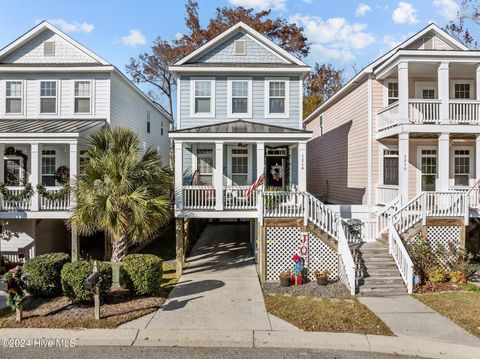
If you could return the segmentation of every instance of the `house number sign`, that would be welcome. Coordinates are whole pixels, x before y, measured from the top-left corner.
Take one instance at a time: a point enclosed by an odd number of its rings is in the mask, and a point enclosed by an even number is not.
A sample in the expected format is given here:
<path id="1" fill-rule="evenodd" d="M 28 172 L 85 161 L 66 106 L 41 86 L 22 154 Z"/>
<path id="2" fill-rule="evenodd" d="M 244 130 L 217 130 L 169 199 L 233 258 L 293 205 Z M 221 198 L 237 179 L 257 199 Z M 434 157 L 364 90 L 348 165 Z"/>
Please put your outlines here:
<path id="1" fill-rule="evenodd" d="M 300 166 L 301 170 L 304 170 L 305 168 L 305 155 L 302 153 L 300 157 Z"/>
<path id="2" fill-rule="evenodd" d="M 305 268 L 308 264 L 308 250 L 309 252 L 308 245 L 308 232 L 302 232 L 300 233 L 299 252 L 301 257 L 303 258 Z"/>
<path id="3" fill-rule="evenodd" d="M 403 157 L 403 170 L 407 170 L 407 165 L 408 161 L 407 159 L 407 155 L 405 154 Z"/>

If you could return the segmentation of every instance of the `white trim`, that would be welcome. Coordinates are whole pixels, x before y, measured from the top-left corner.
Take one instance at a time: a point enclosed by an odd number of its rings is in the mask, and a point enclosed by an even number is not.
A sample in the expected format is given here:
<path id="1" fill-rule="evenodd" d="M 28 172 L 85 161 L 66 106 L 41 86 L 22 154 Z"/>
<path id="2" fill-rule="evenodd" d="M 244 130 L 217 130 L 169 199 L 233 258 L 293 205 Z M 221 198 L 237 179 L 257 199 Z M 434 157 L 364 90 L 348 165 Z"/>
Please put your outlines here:
<path id="1" fill-rule="evenodd" d="M 232 186 L 233 180 L 232 178 L 233 174 L 232 165 L 233 167 L 233 160 L 232 162 L 233 157 L 247 157 L 247 185 L 252 184 L 253 165 L 252 156 L 253 148 L 251 144 L 248 144 L 246 148 L 244 147 L 240 147 L 233 145 L 227 145 L 227 178 L 226 180 L 227 186 Z M 233 155 L 233 149 L 247 149 L 247 154 L 237 155 Z"/>
<path id="2" fill-rule="evenodd" d="M 224 210 L 221 211 L 217 210 L 206 211 L 188 210 L 183 211 L 175 210 L 175 218 L 224 218 L 228 219 L 249 218 L 254 218 L 259 219 L 259 214 L 257 209 L 252 210 L 244 210 L 240 211 Z M 2 218 L 1 215 L 2 212 L 0 212 L 0 218 Z"/>
<path id="3" fill-rule="evenodd" d="M 372 150 L 373 143 L 372 139 L 373 135 L 373 76 L 369 75 L 367 86 L 368 117 L 368 122 L 367 129 L 368 133 L 367 138 L 367 187 L 368 195 L 367 199 L 368 213 L 371 213 L 371 209 L 373 200 L 373 185 L 372 181 L 373 177 L 372 172 L 372 165 L 373 161 L 372 156 L 373 148 Z M 367 233 L 371 233 L 371 221 L 367 221 L 366 225 L 366 229 Z"/>
<path id="4" fill-rule="evenodd" d="M 435 150 L 436 152 L 436 162 L 437 160 L 436 167 L 435 188 L 437 188 L 438 184 L 439 169 L 438 146 L 434 145 L 424 145 L 420 146 L 417 146 L 417 152 L 416 157 L 417 165 L 415 166 L 416 178 L 416 193 L 417 195 L 421 193 L 422 191 L 421 187 L 422 179 L 422 166 L 421 162 L 422 156 L 422 150 Z"/>
<path id="5" fill-rule="evenodd" d="M 450 80 L 449 93 L 449 99 L 456 100 L 462 100 L 464 99 L 457 99 L 454 97 L 455 93 L 455 85 L 458 84 L 469 84 L 470 86 L 470 95 L 469 99 L 475 99 L 476 97 L 474 80 L 466 79 L 452 79 Z M 465 100 L 469 100 L 467 99 L 466 99 Z"/>
<path id="6" fill-rule="evenodd" d="M 1 108 L 3 108 L 3 113 L 6 118 L 11 117 L 20 117 L 24 118 L 26 115 L 26 80 L 24 79 L 4 79 L 4 90 L 5 96 L 3 104 L 2 104 Z M 21 82 L 21 92 L 22 90 L 21 99 L 21 112 L 19 113 L 7 113 L 7 107 L 6 103 L 8 98 L 19 98 L 17 97 L 7 97 L 6 90 L 7 92 L 7 83 L 9 83 L 10 82 Z"/>
<path id="7" fill-rule="evenodd" d="M 416 99 L 423 99 L 423 96 L 422 91 L 425 90 L 434 90 L 435 92 L 435 99 L 439 99 L 438 83 L 434 81 L 415 81 L 414 85 L 415 87 L 415 94 L 414 94 Z"/>
<path id="8" fill-rule="evenodd" d="M 279 73 L 283 75 L 295 75 L 302 74 L 306 75 L 310 71 L 310 67 L 267 67 L 269 66 L 261 67 L 249 67 L 227 66 L 223 67 L 209 66 L 191 66 L 186 65 L 182 66 L 169 66 L 169 71 L 175 74 L 190 73 L 206 73 L 210 74 L 214 72 L 217 73 L 229 73 L 227 74 L 236 73 L 248 74 L 255 73 L 263 74 L 268 73 Z"/>
<path id="9" fill-rule="evenodd" d="M 93 80 L 87 79 L 74 79 L 73 82 L 73 107 L 72 105 L 73 114 L 77 116 L 88 115 L 92 115 L 93 113 L 93 109 L 94 99 L 93 94 L 95 93 L 94 88 L 94 84 Z M 75 101 L 78 97 L 80 99 L 84 99 L 88 98 L 90 101 L 90 107 L 88 112 L 76 112 L 75 109 Z M 89 83 L 89 96 L 76 96 L 75 93 L 75 87 L 77 82 L 84 82 Z"/>
<path id="10" fill-rule="evenodd" d="M 39 80 L 38 81 L 38 98 L 37 102 L 38 104 L 38 108 L 37 115 L 40 117 L 49 117 L 61 115 L 59 110 L 60 108 L 61 92 L 61 88 L 60 86 L 61 80 L 55 79 L 41 79 Z M 55 95 L 56 93 L 55 100 L 55 112 L 41 112 L 41 99 L 44 98 L 53 98 L 53 96 L 41 96 L 41 88 L 42 82 L 53 82 L 56 84 L 55 87 Z"/>
<path id="11" fill-rule="evenodd" d="M 215 77 L 192 77 L 190 80 L 190 116 L 193 118 L 215 118 L 215 114 L 216 82 Z M 210 81 L 210 113 L 195 113 L 195 83 L 198 81 Z"/>
<path id="12" fill-rule="evenodd" d="M 305 133 L 244 133 L 240 134 L 236 133 L 210 133 L 172 132 L 169 134 L 171 139 L 182 139 L 186 140 L 191 139 L 196 139 L 198 143 L 198 141 L 202 141 L 217 140 L 222 138 L 227 139 L 238 142 L 239 141 L 243 142 L 246 140 L 253 140 L 253 141 L 261 139 L 270 140 L 284 140 L 282 141 L 290 140 L 294 141 L 303 140 L 307 140 L 311 138 L 312 134 L 311 132 Z"/>
<path id="13" fill-rule="evenodd" d="M 298 65 L 306 66 L 304 63 L 258 32 L 249 26 L 242 22 L 237 23 L 210 41 L 200 47 L 194 51 L 177 62 L 174 66 L 182 65 L 192 59 L 196 58 L 200 56 L 204 53 L 218 44 L 234 35 L 237 31 L 244 30 L 248 34 L 261 43 L 269 47 L 274 51 L 291 62 Z"/>
<path id="14" fill-rule="evenodd" d="M 39 150 L 39 161 L 38 168 L 39 166 L 39 171 L 38 175 L 39 175 L 38 183 L 43 183 L 43 176 L 47 176 L 52 177 L 54 178 L 55 186 L 57 185 L 57 182 L 55 178 L 55 172 L 58 167 L 59 162 L 58 159 L 58 148 L 56 147 L 46 145 L 42 145 L 40 149 Z M 55 162 L 54 168 L 54 172 L 51 174 L 47 174 L 43 173 L 43 158 L 54 158 Z M 54 151 L 54 154 L 50 155 L 45 155 L 44 156 L 43 151 Z"/>
<path id="15" fill-rule="evenodd" d="M 384 184 L 384 168 L 385 150 L 390 150 L 397 151 L 397 156 L 395 157 L 399 158 L 398 149 L 398 144 L 390 144 L 388 143 L 384 144 L 380 143 L 379 147 L 379 151 L 378 176 L 377 187 L 378 185 L 383 186 L 393 186 L 397 188 L 398 188 L 398 184 L 396 185 L 388 185 Z"/>
<path id="16" fill-rule="evenodd" d="M 299 87 L 299 92 L 300 96 L 299 105 L 299 129 L 303 129 L 303 118 L 304 114 L 303 107 L 304 91 L 303 86 L 303 82 L 301 79 L 298 81 Z"/>
<path id="17" fill-rule="evenodd" d="M 235 118 L 239 119 L 248 118 L 252 118 L 252 113 L 253 91 L 253 84 L 252 77 L 228 77 L 227 80 L 227 118 Z M 232 113 L 232 99 L 233 101 L 232 92 L 232 81 L 246 81 L 248 85 L 247 87 L 248 91 L 247 104 L 247 113 Z"/>
<path id="18" fill-rule="evenodd" d="M 266 77 L 264 81 L 264 118 L 288 118 L 290 115 L 289 107 L 290 79 L 287 77 Z M 285 98 L 284 113 L 270 113 L 270 99 L 269 90 L 271 82 L 285 82 Z M 299 105 L 302 106 L 302 104 Z"/>
<path id="19" fill-rule="evenodd" d="M 181 84 L 182 82 L 180 77 L 178 78 L 177 79 L 176 99 L 176 109 L 175 128 L 177 129 L 181 129 L 181 108 L 180 104 L 181 88 Z"/>
<path id="20" fill-rule="evenodd" d="M 398 79 L 394 78 L 396 79 L 387 79 L 383 81 L 383 107 L 385 107 L 389 106 L 388 103 L 389 99 L 388 89 L 388 85 L 391 83 L 397 83 L 398 85 Z"/>
<path id="21" fill-rule="evenodd" d="M 468 188 L 474 185 L 476 174 L 475 176 L 474 160 L 474 156 L 475 150 L 474 146 L 452 145 L 451 141 L 450 152 L 450 158 L 449 181 L 449 187 L 464 187 L 462 186 L 455 186 L 455 163 L 454 158 L 455 160 L 455 150 L 469 150 L 469 165 Z"/>
<path id="22" fill-rule="evenodd" d="M 480 125 L 471 125 L 449 124 L 400 124 L 389 129 L 382 131 L 376 133 L 376 139 L 380 139 L 398 135 L 400 133 L 451 133 L 476 134 L 480 133 Z"/>

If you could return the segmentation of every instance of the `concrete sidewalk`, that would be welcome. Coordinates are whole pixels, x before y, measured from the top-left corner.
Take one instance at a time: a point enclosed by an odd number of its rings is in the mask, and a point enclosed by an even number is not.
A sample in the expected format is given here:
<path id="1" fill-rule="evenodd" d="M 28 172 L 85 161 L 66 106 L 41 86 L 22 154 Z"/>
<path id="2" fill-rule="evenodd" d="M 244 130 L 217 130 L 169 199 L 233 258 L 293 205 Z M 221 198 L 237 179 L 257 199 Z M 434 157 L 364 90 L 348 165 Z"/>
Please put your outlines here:
<path id="1" fill-rule="evenodd" d="M 151 329 L 85 329 L 79 330 L 22 328 L 20 329 L 0 329 L 0 337 L 22 339 L 32 338 L 55 339 L 75 339 L 75 346 L 141 346 L 176 347 L 222 347 L 245 348 L 293 348 L 348 351 L 352 351 L 417 356 L 428 358 L 445 359 L 469 359 L 480 358 L 480 348 L 466 345 L 453 344 L 406 336 L 393 337 L 368 335 L 294 331 L 263 331 L 241 330 L 232 331 L 224 330 L 173 330 Z"/>
<path id="2" fill-rule="evenodd" d="M 480 340 L 473 335 L 467 332 L 448 319 L 440 315 L 411 296 L 402 296 L 398 297 L 358 297 L 359 301 L 366 306 L 376 315 L 398 336 L 407 336 L 449 343 L 466 345 L 480 347 Z"/>

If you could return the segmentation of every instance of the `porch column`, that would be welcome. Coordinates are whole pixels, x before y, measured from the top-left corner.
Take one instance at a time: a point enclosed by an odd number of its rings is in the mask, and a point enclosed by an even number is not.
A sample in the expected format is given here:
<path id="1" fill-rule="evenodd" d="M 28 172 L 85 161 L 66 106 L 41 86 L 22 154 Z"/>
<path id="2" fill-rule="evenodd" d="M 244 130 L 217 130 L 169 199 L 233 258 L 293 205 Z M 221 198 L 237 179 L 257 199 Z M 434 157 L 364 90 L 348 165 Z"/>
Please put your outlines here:
<path id="1" fill-rule="evenodd" d="M 69 145 L 69 154 L 70 176 L 70 208 L 74 208 L 76 205 L 76 194 L 74 185 L 76 181 L 78 174 L 78 147 L 77 142 L 71 142 Z"/>
<path id="2" fill-rule="evenodd" d="M 223 211 L 223 149 L 224 141 L 215 141 L 215 166 L 213 182 L 215 188 L 216 198 L 215 206 L 215 210 L 219 211 Z"/>
<path id="3" fill-rule="evenodd" d="M 449 133 L 441 133 L 438 138 L 438 153 L 437 157 L 438 169 L 438 188 L 435 189 L 442 192 L 448 191 L 449 187 L 449 157 L 450 159 L 449 152 Z"/>
<path id="4" fill-rule="evenodd" d="M 0 183 L 3 183 L 4 181 L 4 160 L 5 146 L 2 142 L 2 144 L 0 144 Z"/>
<path id="5" fill-rule="evenodd" d="M 182 189 L 183 183 L 183 141 L 175 140 L 174 144 L 175 174 L 175 210 L 183 210 L 183 193 Z"/>
<path id="6" fill-rule="evenodd" d="M 30 182 L 33 189 L 33 193 L 31 201 L 31 211 L 39 211 L 39 198 L 37 188 L 36 188 L 39 183 L 39 160 L 40 162 L 39 153 L 39 143 L 31 143 L 31 169 Z"/>
<path id="7" fill-rule="evenodd" d="M 403 205 L 408 202 L 408 184 L 409 180 L 408 176 L 409 154 L 409 133 L 400 133 L 398 141 L 399 155 L 399 195 L 401 195 L 401 204 Z"/>
<path id="8" fill-rule="evenodd" d="M 266 176 L 265 171 L 265 143 L 263 142 L 257 142 L 257 169 L 257 178 L 262 174 Z"/>
<path id="9" fill-rule="evenodd" d="M 480 101 L 480 65 L 477 65 L 476 70 L 476 100 L 479 101 Z"/>
<path id="10" fill-rule="evenodd" d="M 441 101 L 440 108 L 440 123 L 449 123 L 449 62 L 441 62 L 438 67 L 438 97 Z"/>
<path id="11" fill-rule="evenodd" d="M 397 69 L 398 73 L 399 109 L 399 119 L 401 123 L 405 123 L 409 121 L 408 115 L 408 102 L 409 98 L 408 83 L 409 79 L 408 66 L 408 62 L 403 61 L 398 64 Z"/>
<path id="12" fill-rule="evenodd" d="M 476 175 L 475 179 L 476 181 L 480 180 L 480 135 L 477 135 L 476 138 L 475 158 L 476 171 Z"/>
<path id="13" fill-rule="evenodd" d="M 304 141 L 305 142 L 300 142 L 298 145 L 298 189 L 300 192 L 304 192 L 307 190 L 306 181 L 306 142 Z"/>

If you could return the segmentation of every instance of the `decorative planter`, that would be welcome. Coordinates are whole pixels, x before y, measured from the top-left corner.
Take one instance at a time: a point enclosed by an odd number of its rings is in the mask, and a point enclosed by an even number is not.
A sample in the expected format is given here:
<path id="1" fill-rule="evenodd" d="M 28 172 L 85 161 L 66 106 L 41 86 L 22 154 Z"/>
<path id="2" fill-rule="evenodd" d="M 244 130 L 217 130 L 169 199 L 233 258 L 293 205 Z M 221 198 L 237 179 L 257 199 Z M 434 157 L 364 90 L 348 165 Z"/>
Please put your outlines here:
<path id="1" fill-rule="evenodd" d="M 318 285 L 325 286 L 328 284 L 328 277 L 321 276 L 317 276 L 316 278 L 317 282 Z"/>
<path id="2" fill-rule="evenodd" d="M 282 276 L 280 276 L 280 286 L 285 287 L 289 287 L 290 285 L 290 277 Z"/>

